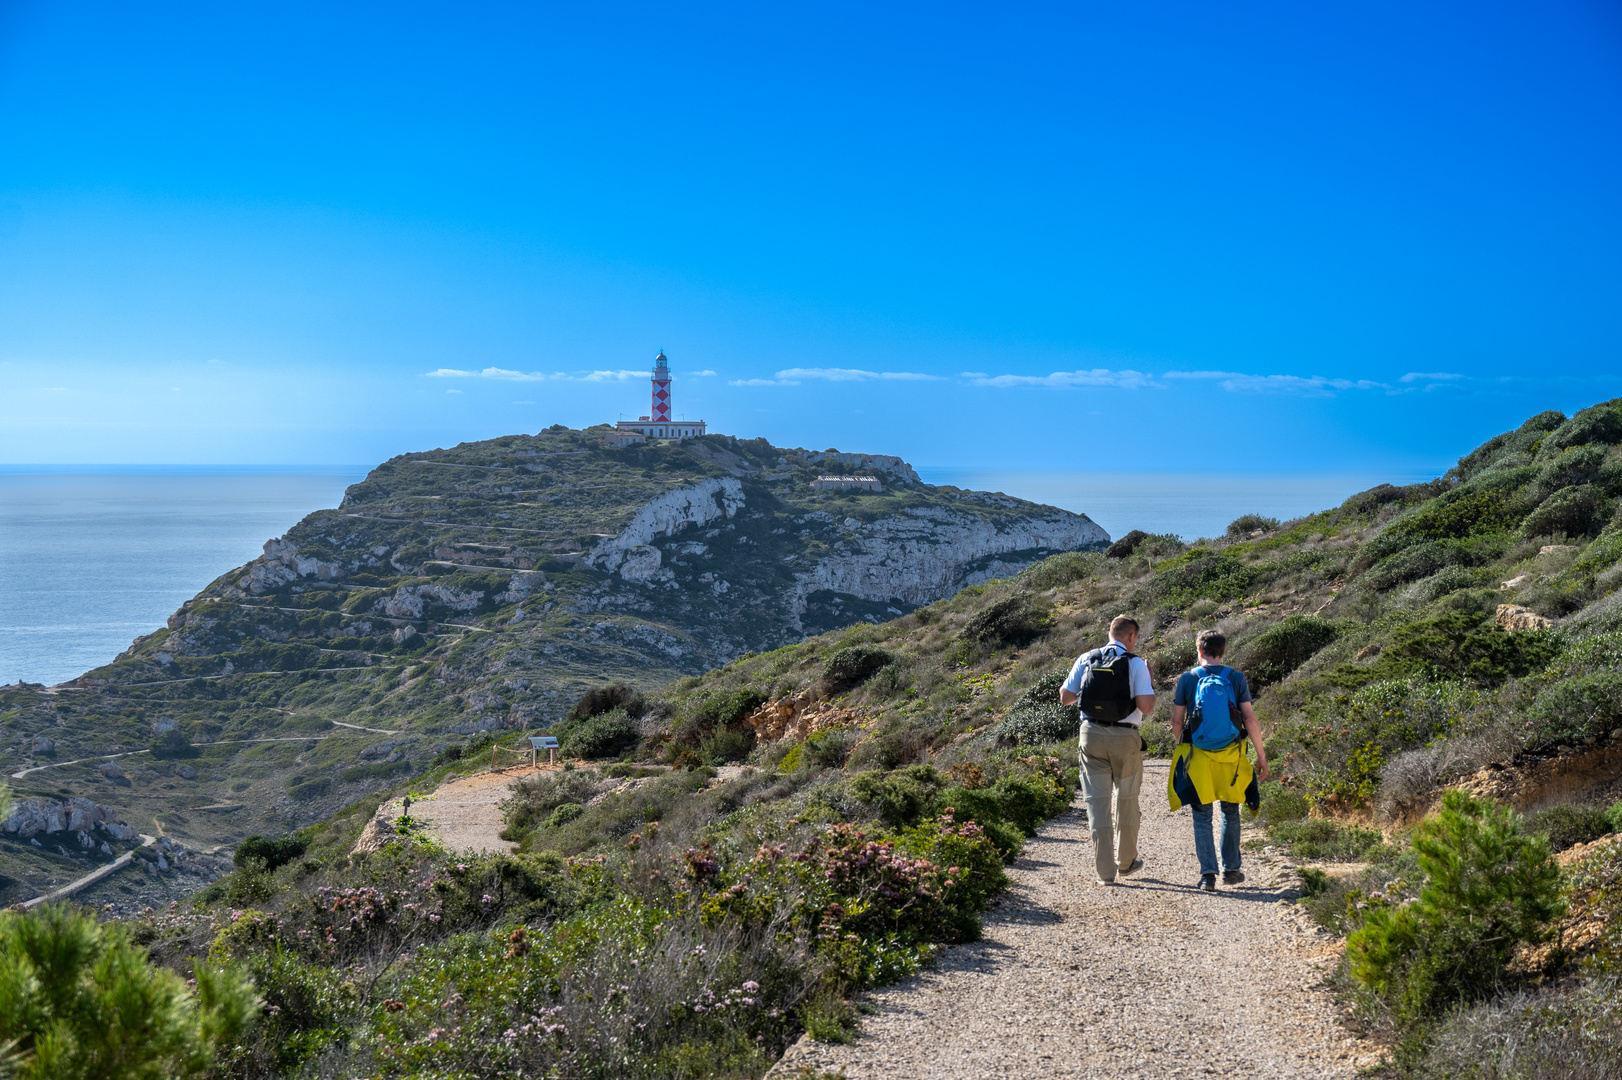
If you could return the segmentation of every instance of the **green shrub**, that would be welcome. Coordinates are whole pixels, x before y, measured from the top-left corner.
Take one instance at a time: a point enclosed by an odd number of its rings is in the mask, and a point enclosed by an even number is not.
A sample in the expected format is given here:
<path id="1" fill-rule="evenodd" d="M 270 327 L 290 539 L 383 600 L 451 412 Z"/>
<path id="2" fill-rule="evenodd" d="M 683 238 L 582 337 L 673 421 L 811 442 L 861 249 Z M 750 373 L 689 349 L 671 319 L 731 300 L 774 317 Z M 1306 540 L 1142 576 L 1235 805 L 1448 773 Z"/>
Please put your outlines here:
<path id="1" fill-rule="evenodd" d="M 512 795 L 502 803 L 504 827 L 500 835 L 509 841 L 517 841 L 538 825 L 542 824 L 555 809 L 566 804 L 583 804 L 596 795 L 601 785 L 589 770 L 564 770 L 530 777 L 512 786 Z"/>
<path id="2" fill-rule="evenodd" d="M 1597 488 L 1590 484 L 1562 488 L 1550 496 L 1530 514 L 1522 522 L 1522 534 L 1528 538 L 1560 534 L 1575 536 L 1588 535 L 1597 530 L 1610 510 L 1609 502 Z"/>
<path id="3" fill-rule="evenodd" d="M 642 715 L 646 710 L 646 704 L 640 692 L 626 683 L 621 682 L 588 689 L 577 701 L 566 716 L 568 720 L 583 720 L 619 709 L 633 717 Z"/>
<path id="4" fill-rule="evenodd" d="M 1268 841 L 1286 848 L 1294 858 L 1322 861 L 1368 861 L 1376 858 L 1385 846 L 1384 836 L 1377 830 L 1356 827 L 1329 819 L 1292 819 L 1269 824 Z M 1290 801 L 1282 795 L 1274 795 L 1275 803 Z M 1281 810 L 1294 810 L 1293 806 L 1280 806 Z"/>
<path id="5" fill-rule="evenodd" d="M 1234 651 L 1231 664 L 1243 671 L 1254 686 L 1259 687 L 1280 681 L 1339 636 L 1340 629 L 1334 622 L 1312 615 L 1292 615 L 1242 643 Z"/>
<path id="6" fill-rule="evenodd" d="M 1029 567 L 1018 575 L 1018 581 L 1033 590 L 1040 591 L 1061 587 L 1097 575 L 1104 557 L 1097 552 L 1068 551 L 1051 556 Z"/>
<path id="7" fill-rule="evenodd" d="M 1079 737 L 1080 719 L 1078 706 L 1061 704 L 1055 701 L 1045 705 L 1020 707 L 1010 711 L 1003 720 L 988 729 L 986 736 L 1000 743 L 1031 746 L 1069 740 L 1074 741 Z"/>
<path id="8" fill-rule="evenodd" d="M 1330 674 L 1330 680 L 1340 686 L 1354 687 L 1377 680 L 1417 675 L 1430 678 L 1468 679 L 1478 684 L 1491 685 L 1530 674 L 1544 666 L 1559 653 L 1558 637 L 1546 631 L 1507 632 L 1480 611 L 1456 610 L 1401 626 L 1393 634 L 1393 641 L 1370 666 L 1342 665 Z"/>
<path id="9" fill-rule="evenodd" d="M 719 691 L 702 698 L 693 710 L 691 727 L 699 738 L 715 727 L 727 727 L 741 723 L 746 716 L 768 700 L 768 695 L 752 687 L 744 687 L 730 691 Z"/>
<path id="10" fill-rule="evenodd" d="M 1249 512 L 1235 519 L 1226 527 L 1226 536 L 1233 538 L 1241 538 L 1246 537 L 1251 533 L 1259 530 L 1270 531 L 1278 528 L 1280 523 L 1277 518 L 1265 516 Z"/>
<path id="11" fill-rule="evenodd" d="M 288 789 L 288 795 L 296 801 L 307 802 L 327 795 L 331 788 L 331 780 L 327 777 L 318 777 L 302 781 L 291 785 Z"/>
<path id="12" fill-rule="evenodd" d="M 637 743 L 641 736 L 637 725 L 621 707 L 611 711 L 575 721 L 565 721 L 550 729 L 559 734 L 560 749 L 563 754 L 586 759 L 595 759 L 615 756 Z"/>
<path id="13" fill-rule="evenodd" d="M 801 752 L 803 760 L 812 765 L 823 768 L 838 768 L 844 765 L 855 742 L 854 733 L 841 730 L 827 730 L 811 734 L 805 741 Z"/>
<path id="14" fill-rule="evenodd" d="M 1542 749 L 1558 744 L 1572 742 L 1591 736 L 1604 736 L 1622 725 L 1622 671 L 1607 670 L 1555 682 L 1541 691 L 1530 709 L 1529 730 L 1525 743 L 1529 749 Z"/>
<path id="15" fill-rule="evenodd" d="M 1541 942 L 1564 907 L 1560 894 L 1560 872 L 1543 837 L 1528 835 L 1514 811 L 1455 789 L 1445 793 L 1441 811 L 1417 826 L 1411 839 L 1427 881 L 1413 904 L 1371 908 L 1364 926 L 1348 938 L 1347 953 L 1352 976 L 1388 1004 L 1401 1021 L 1432 1015 L 1451 1002 L 1477 1000 L 1497 987 L 1517 947 Z"/>
<path id="16" fill-rule="evenodd" d="M 1596 840 L 1612 831 L 1605 809 L 1597 807 L 1561 805 L 1544 809 L 1530 816 L 1526 821 L 1526 830 L 1531 833 L 1545 835 L 1553 851 L 1562 851 L 1575 845 Z"/>
<path id="17" fill-rule="evenodd" d="M 872 771 L 859 773 L 849 781 L 848 790 L 851 796 L 869 805 L 883 822 L 894 830 L 918 823 L 930 808 L 935 794 L 944 784 L 944 778 L 933 765 L 915 765 L 888 774 Z"/>
<path id="18" fill-rule="evenodd" d="M 1202 598 L 1220 602 L 1242 596 L 1255 581 L 1255 571 L 1227 553 L 1214 554 L 1205 548 L 1196 548 L 1162 565 L 1153 582 L 1154 594 L 1168 607 L 1183 608 Z"/>
<path id="19" fill-rule="evenodd" d="M 252 860 L 259 860 L 264 870 L 272 871 L 304 855 L 310 844 L 310 833 L 306 829 L 271 839 L 261 835 L 251 835 L 239 843 L 232 857 L 234 865 L 240 868 L 248 866 Z"/>
<path id="20" fill-rule="evenodd" d="M 221 1047 L 231 1044 L 253 1018 L 256 1005 L 252 985 L 235 969 L 195 963 L 192 988 L 175 972 L 151 965 L 146 954 L 117 924 L 102 924 L 63 905 L 47 905 L 28 913 L 0 912 L 0 1032 L 20 1057 L 7 1072 L 21 1080 L 164 1080 L 207 1073 Z"/>
<path id="21" fill-rule="evenodd" d="M 578 803 L 564 803 L 554 808 L 544 822 L 545 827 L 552 828 L 560 827 L 580 817 L 584 811 L 584 807 Z"/>
<path id="22" fill-rule="evenodd" d="M 1003 643 L 1020 645 L 1027 644 L 1046 631 L 1049 625 L 1050 615 L 1048 606 L 1021 592 L 994 603 L 972 615 L 965 624 L 963 634 L 965 640 L 988 647 L 994 647 Z"/>
<path id="23" fill-rule="evenodd" d="M 1615 444 L 1622 441 L 1622 410 L 1614 401 L 1595 405 L 1580 411 L 1552 431 L 1545 440 L 1545 445 L 1556 450 L 1590 443 Z"/>
<path id="24" fill-rule="evenodd" d="M 831 694 L 845 691 L 860 685 L 880 670 L 896 661 L 895 655 L 879 647 L 864 645 L 849 645 L 835 651 L 827 660 L 822 677 L 824 691 Z"/>
<path id="25" fill-rule="evenodd" d="M 1514 527 L 1526 512 L 1524 505 L 1494 482 L 1496 477 L 1485 477 L 1431 500 L 1393 524 L 1393 531 L 1432 540 L 1459 539 L 1489 533 L 1506 531 Z M 1502 481 L 1513 484 L 1521 477 L 1506 477 Z"/>

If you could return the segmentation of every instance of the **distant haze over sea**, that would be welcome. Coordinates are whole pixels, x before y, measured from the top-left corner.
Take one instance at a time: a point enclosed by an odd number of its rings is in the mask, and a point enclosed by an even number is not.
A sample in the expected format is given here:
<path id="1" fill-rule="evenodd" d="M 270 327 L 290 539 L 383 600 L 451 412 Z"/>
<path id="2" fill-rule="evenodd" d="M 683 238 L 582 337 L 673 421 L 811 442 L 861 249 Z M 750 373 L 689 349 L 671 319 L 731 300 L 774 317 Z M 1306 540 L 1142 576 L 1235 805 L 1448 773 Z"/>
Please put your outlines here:
<path id="1" fill-rule="evenodd" d="M 1001 493 L 1085 514 L 1116 539 L 1135 528 L 1152 533 L 1173 533 L 1189 541 L 1223 534 L 1229 522 L 1248 512 L 1285 520 L 1332 508 L 1351 495 L 1382 483 L 1406 484 L 1427 480 L 1446 471 L 1446 467 L 1420 473 L 1318 474 L 1301 475 L 1066 473 L 993 471 L 920 466 L 917 471 L 926 482 Z"/>
<path id="2" fill-rule="evenodd" d="M 338 505 L 346 487 L 367 475 L 363 466 L 41 466 L 0 466 L 0 681 L 62 682 L 108 662 L 136 637 L 162 627 L 168 615 L 217 576 L 258 556 L 265 540 L 281 535 L 309 512 Z M 1408 483 L 1434 475 L 1203 476 L 1184 474 L 1144 474 L 997 472 L 945 468 L 919 468 L 926 482 L 995 491 L 1084 513 L 1116 537 L 1135 527 L 1192 538 L 1220 534 L 1234 517 L 1250 511 L 1287 519 L 1339 504 L 1346 496 L 1381 482 Z"/>

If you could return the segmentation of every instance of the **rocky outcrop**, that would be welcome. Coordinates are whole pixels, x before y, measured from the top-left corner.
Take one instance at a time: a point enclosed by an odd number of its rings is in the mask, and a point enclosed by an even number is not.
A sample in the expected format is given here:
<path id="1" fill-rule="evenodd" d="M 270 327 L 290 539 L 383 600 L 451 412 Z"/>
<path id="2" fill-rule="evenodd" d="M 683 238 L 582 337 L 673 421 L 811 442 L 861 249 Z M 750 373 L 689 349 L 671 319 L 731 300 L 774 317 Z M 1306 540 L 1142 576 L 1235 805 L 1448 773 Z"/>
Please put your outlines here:
<path id="1" fill-rule="evenodd" d="M 1554 621 L 1527 608 L 1511 604 L 1501 604 L 1497 606 L 1496 621 L 1498 626 L 1511 631 L 1548 628 L 1554 626 Z"/>
<path id="2" fill-rule="evenodd" d="M 734 477 L 712 478 L 656 496 L 643 505 L 620 533 L 597 543 L 587 558 L 591 564 L 603 570 L 618 571 L 629 580 L 651 581 L 657 574 L 659 553 L 649 545 L 656 537 L 672 535 L 690 526 L 701 526 L 722 518 L 732 518 L 744 506 L 745 497 L 741 482 Z M 652 550 L 652 569 L 648 567 L 649 556 L 642 550 L 632 557 L 633 548 Z M 626 574 L 623 568 L 629 559 L 633 563 L 631 574 Z"/>
<path id="3" fill-rule="evenodd" d="M 331 580 L 341 575 L 343 569 L 339 564 L 301 555 L 296 544 L 283 538 L 268 540 L 263 547 L 264 555 L 252 565 L 240 584 L 249 593 L 256 595 L 277 590 L 283 586 L 304 577 L 312 577 L 318 580 Z"/>
<path id="4" fill-rule="evenodd" d="M 853 727 L 861 720 L 861 714 L 855 710 L 817 701 L 811 691 L 801 691 L 789 697 L 773 700 L 760 706 L 745 717 L 744 721 L 761 740 L 774 741 L 787 738 L 799 741 L 816 732 Z"/>
<path id="5" fill-rule="evenodd" d="M 470 612 L 478 607 L 485 594 L 479 590 L 464 590 L 453 587 L 429 584 L 405 586 L 381 598 L 374 606 L 375 610 L 389 617 L 399 619 L 421 619 L 426 605 L 435 605 L 460 613 Z"/>
<path id="6" fill-rule="evenodd" d="M 914 605 L 929 604 L 966 586 L 1012 574 L 1032 562 L 1035 552 L 1101 548 L 1109 543 L 1109 535 L 1085 516 L 1045 507 L 1045 513 L 999 522 L 938 507 L 908 509 L 903 515 L 866 523 L 845 519 L 846 536 L 835 545 L 835 556 L 821 559 L 811 571 L 796 574 L 795 613 L 804 613 L 809 595 L 822 589 L 876 601 L 895 599 Z M 995 557 L 1026 552 L 1026 556 L 1005 561 Z"/>
<path id="7" fill-rule="evenodd" d="M 14 803 L 10 813 L 0 827 L 0 832 L 14 834 L 20 839 L 28 839 L 40 834 L 78 833 L 81 846 L 95 846 L 87 841 L 89 834 L 98 829 L 119 840 L 133 839 L 138 835 L 134 829 L 122 823 L 117 810 L 83 797 L 76 796 L 62 801 L 45 798 L 21 800 Z"/>

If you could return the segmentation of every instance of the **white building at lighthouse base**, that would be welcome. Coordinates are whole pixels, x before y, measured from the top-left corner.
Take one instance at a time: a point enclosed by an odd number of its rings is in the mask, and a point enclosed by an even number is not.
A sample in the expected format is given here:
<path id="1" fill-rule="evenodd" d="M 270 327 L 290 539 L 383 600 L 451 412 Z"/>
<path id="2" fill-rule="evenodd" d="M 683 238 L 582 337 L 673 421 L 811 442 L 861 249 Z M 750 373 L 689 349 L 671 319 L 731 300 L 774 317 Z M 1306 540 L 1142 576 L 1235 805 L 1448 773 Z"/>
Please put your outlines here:
<path id="1" fill-rule="evenodd" d="M 695 421 L 677 420 L 652 420 L 646 416 L 634 421 L 621 420 L 616 423 L 616 434 L 622 433 L 639 434 L 646 439 L 682 439 L 704 435 L 706 431 L 706 422 L 702 420 Z"/>

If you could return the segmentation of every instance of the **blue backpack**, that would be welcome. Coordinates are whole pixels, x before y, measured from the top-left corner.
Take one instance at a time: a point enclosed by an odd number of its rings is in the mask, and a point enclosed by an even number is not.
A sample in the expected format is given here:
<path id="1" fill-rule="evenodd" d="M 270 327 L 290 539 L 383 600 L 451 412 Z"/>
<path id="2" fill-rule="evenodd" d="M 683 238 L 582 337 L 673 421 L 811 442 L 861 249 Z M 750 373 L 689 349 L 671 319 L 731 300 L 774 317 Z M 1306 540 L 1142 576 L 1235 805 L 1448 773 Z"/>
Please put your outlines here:
<path id="1" fill-rule="evenodd" d="M 1223 750 L 1244 738 L 1243 720 L 1228 673 L 1230 669 L 1223 666 L 1212 668 L 1201 666 L 1191 670 L 1198 676 L 1188 717 L 1186 737 L 1196 748 L 1209 751 Z"/>

